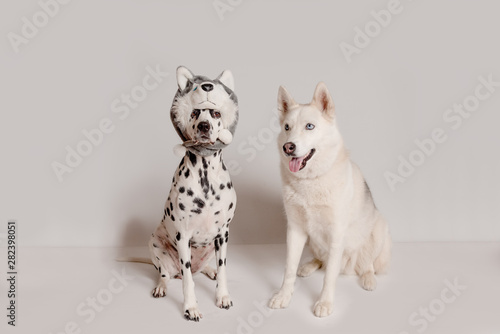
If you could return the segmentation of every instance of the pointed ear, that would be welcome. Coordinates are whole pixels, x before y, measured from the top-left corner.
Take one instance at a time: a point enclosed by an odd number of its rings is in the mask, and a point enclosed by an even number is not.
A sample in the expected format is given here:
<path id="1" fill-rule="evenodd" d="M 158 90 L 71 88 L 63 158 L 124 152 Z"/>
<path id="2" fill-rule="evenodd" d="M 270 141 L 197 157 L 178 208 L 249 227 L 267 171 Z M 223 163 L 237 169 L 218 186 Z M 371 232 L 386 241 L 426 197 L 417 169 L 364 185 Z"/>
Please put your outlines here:
<path id="1" fill-rule="evenodd" d="M 323 82 L 319 82 L 315 90 L 312 102 L 314 104 L 322 111 L 327 115 L 334 118 L 335 110 L 333 100 L 329 92 L 325 83 Z"/>
<path id="2" fill-rule="evenodd" d="M 193 78 L 194 76 L 192 72 L 190 70 L 183 66 L 179 66 L 176 73 L 177 77 L 177 81 L 179 89 L 182 91 L 186 88 L 187 84 L 187 82 Z"/>
<path id="3" fill-rule="evenodd" d="M 292 97 L 288 92 L 283 86 L 279 86 L 278 97 L 278 109 L 280 113 L 280 116 L 283 117 L 293 106 L 297 105 L 297 104 Z"/>
<path id="4" fill-rule="evenodd" d="M 234 79 L 232 74 L 231 71 L 227 70 L 224 70 L 216 79 L 223 83 L 225 86 L 234 91 Z"/>

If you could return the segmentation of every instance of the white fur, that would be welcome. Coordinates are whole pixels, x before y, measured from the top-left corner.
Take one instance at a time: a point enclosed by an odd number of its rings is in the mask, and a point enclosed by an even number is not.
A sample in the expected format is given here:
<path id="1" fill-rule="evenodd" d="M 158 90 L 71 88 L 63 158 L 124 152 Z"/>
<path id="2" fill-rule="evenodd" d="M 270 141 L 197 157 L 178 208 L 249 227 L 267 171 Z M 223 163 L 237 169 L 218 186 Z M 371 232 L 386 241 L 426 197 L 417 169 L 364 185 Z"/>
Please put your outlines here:
<path id="1" fill-rule="evenodd" d="M 219 133 L 219 137 L 218 138 L 222 143 L 226 144 L 230 144 L 232 141 L 233 137 L 230 131 L 226 129 L 222 129 Z"/>
<path id="2" fill-rule="evenodd" d="M 297 104 L 284 88 L 280 87 L 278 98 L 282 130 L 278 138 L 278 144 L 281 155 L 282 192 L 288 221 L 287 226 L 287 254 L 285 274 L 281 289 L 272 298 L 269 303 L 270 308 L 283 308 L 288 306 L 293 292 L 296 275 L 307 276 L 320 267 L 325 267 L 325 277 L 322 291 L 314 307 L 314 314 L 320 318 L 332 314 L 336 278 L 340 272 L 358 274 L 363 289 L 372 290 L 376 287 L 375 273 L 383 272 L 387 269 L 390 259 L 391 240 L 386 222 L 375 206 L 358 166 L 350 160 L 337 127 L 333 102 L 324 83 L 319 83 L 316 88 L 312 102 L 305 105 Z M 286 142 L 293 142 L 296 146 L 296 157 L 306 156 L 314 147 L 315 153 L 302 170 L 294 173 L 289 169 L 289 163 L 292 158 L 284 154 L 282 147 Z M 307 241 L 314 255 L 313 260 L 299 268 L 300 256 Z M 311 130 L 305 129 L 308 123 L 316 126 Z M 285 123 L 289 125 L 289 131 L 284 130 Z"/>

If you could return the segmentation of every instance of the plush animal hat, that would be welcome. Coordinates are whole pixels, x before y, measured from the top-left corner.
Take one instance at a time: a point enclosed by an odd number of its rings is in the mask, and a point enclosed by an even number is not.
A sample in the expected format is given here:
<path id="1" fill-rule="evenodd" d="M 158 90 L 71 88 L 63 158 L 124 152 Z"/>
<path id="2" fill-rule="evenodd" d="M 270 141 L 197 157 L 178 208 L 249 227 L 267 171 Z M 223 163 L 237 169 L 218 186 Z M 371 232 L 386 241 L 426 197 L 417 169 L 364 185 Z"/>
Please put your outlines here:
<path id="1" fill-rule="evenodd" d="M 237 97 L 233 91 L 234 87 L 234 81 L 232 73 L 228 70 L 223 71 L 216 79 L 212 80 L 204 76 L 195 75 L 185 67 L 181 66 L 177 68 L 177 77 L 178 89 L 173 101 L 170 114 L 172 123 L 183 143 L 181 148 L 179 144 L 174 150 L 177 155 L 183 155 L 186 149 L 187 149 L 198 155 L 207 156 L 227 146 L 231 141 L 237 125 L 239 114 Z M 222 130 L 219 133 L 218 139 L 212 144 L 208 143 L 200 143 L 193 141 L 187 128 L 193 110 L 199 110 L 207 109 L 219 111 Z"/>

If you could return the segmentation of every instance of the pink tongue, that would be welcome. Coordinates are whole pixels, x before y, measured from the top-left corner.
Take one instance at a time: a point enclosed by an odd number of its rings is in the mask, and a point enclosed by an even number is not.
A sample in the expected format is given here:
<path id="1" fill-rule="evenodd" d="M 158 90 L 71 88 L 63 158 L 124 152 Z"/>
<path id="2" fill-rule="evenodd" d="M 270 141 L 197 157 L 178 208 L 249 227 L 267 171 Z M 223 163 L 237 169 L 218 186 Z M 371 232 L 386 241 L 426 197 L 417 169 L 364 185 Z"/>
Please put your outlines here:
<path id="1" fill-rule="evenodd" d="M 289 168 L 291 172 L 297 172 L 299 171 L 302 164 L 303 159 L 304 161 L 305 155 L 304 157 L 294 158 L 291 159 L 289 163 Z"/>

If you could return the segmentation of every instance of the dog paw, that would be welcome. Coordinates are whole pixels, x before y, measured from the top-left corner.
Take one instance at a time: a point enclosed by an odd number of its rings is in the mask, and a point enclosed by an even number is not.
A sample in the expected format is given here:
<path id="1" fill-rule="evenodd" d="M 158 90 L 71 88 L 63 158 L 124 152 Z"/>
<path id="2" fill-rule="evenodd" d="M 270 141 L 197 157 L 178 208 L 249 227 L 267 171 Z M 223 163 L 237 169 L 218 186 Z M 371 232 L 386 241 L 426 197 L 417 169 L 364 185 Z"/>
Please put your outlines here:
<path id="1" fill-rule="evenodd" d="M 331 314 L 333 310 L 333 304 L 332 302 L 322 301 L 317 301 L 314 307 L 314 315 L 317 317 L 325 317 Z"/>
<path id="2" fill-rule="evenodd" d="M 206 276 L 212 280 L 215 280 L 217 276 L 217 270 L 207 265 L 202 271 L 202 273 L 206 275 Z"/>
<path id="3" fill-rule="evenodd" d="M 192 321 L 199 322 L 202 317 L 203 317 L 199 310 L 197 306 L 193 306 L 195 307 L 186 308 L 184 312 L 184 318 L 187 320 Z"/>
<path id="4" fill-rule="evenodd" d="M 160 284 L 152 290 L 152 295 L 154 298 L 165 297 L 166 295 L 166 286 L 162 284 Z"/>
<path id="5" fill-rule="evenodd" d="M 362 288 L 368 291 L 374 291 L 377 285 L 377 282 L 374 274 L 370 272 L 371 273 L 366 273 L 361 276 L 360 279 L 361 284 Z"/>
<path id="6" fill-rule="evenodd" d="M 291 299 L 292 294 L 283 292 L 279 291 L 281 292 L 276 293 L 271 299 L 268 304 L 269 308 L 276 309 L 284 308 L 288 307 L 289 304 Z"/>
<path id="7" fill-rule="evenodd" d="M 226 309 L 227 310 L 234 305 L 233 304 L 229 295 L 225 295 L 225 296 L 216 297 L 216 306 L 222 309 Z"/>
<path id="8" fill-rule="evenodd" d="M 302 277 L 307 277 L 309 276 L 318 269 L 318 266 L 312 263 L 306 263 L 299 268 L 297 272 L 297 276 Z"/>

